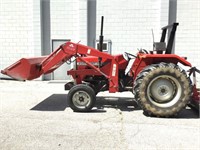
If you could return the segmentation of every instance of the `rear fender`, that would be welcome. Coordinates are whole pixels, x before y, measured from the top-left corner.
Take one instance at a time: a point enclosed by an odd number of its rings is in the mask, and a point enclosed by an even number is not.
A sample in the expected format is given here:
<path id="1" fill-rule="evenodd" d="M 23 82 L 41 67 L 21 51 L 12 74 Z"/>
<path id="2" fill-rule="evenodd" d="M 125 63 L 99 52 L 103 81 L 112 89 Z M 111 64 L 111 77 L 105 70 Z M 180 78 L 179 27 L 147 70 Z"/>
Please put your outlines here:
<path id="1" fill-rule="evenodd" d="M 184 65 L 185 66 L 193 67 L 192 66 L 190 62 L 189 62 L 184 58 L 174 54 L 141 54 L 139 53 L 134 63 L 133 62 L 132 70 L 134 73 L 134 79 L 136 78 L 137 74 L 147 66 L 152 64 L 156 64 L 162 62 L 169 63 L 173 63 L 175 64 L 180 63 Z"/>
<path id="2" fill-rule="evenodd" d="M 145 58 L 147 60 L 151 60 L 151 62 L 164 62 L 177 64 L 178 62 L 186 66 L 190 66 L 190 67 L 192 66 L 190 62 L 189 62 L 183 57 L 177 56 L 179 55 L 171 54 L 163 54 L 165 55 L 161 54 L 148 54 L 139 56 L 141 58 Z"/>

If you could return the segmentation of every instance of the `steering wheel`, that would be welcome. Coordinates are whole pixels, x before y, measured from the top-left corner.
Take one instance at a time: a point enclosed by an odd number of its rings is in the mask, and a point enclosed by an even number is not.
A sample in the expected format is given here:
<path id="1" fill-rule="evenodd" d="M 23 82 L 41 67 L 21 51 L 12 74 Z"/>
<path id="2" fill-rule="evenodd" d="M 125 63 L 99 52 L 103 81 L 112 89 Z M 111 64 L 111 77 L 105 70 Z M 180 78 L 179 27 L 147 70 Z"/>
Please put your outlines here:
<path id="1" fill-rule="evenodd" d="M 147 50 L 143 49 L 141 49 L 140 48 L 139 53 L 149 54 Z"/>
<path id="2" fill-rule="evenodd" d="M 126 52 L 125 52 L 128 56 L 132 56 L 132 57 L 136 58 L 136 56 L 130 53 Z"/>
<path id="3" fill-rule="evenodd" d="M 125 60 L 126 59 L 128 61 L 131 59 L 136 58 L 136 56 L 127 52 L 124 52 L 123 56 Z"/>

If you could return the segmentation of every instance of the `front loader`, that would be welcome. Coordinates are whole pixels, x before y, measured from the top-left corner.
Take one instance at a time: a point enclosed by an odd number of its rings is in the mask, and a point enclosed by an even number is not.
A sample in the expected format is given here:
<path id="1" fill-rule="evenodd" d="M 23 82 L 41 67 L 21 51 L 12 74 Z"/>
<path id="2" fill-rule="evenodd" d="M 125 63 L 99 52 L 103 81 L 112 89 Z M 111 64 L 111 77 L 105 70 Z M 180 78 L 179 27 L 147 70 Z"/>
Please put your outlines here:
<path id="1" fill-rule="evenodd" d="M 50 73 L 67 61 L 71 62 L 75 57 L 75 67 L 67 72 L 67 74 L 73 76 L 74 81 L 66 83 L 65 89 L 69 91 L 67 99 L 71 108 L 77 112 L 88 112 L 94 107 L 97 94 L 102 91 L 108 91 L 111 93 L 127 91 L 131 91 L 134 95 L 138 103 L 147 114 L 160 117 L 167 117 L 174 116 L 189 104 L 195 104 L 199 109 L 199 91 L 197 90 L 196 83 L 193 83 L 189 76 L 193 74 L 194 81 L 196 79 L 195 73 L 197 69 L 193 67 L 185 58 L 171 53 L 175 34 L 178 23 L 174 23 L 163 28 L 162 29 L 162 34 L 160 42 L 154 43 L 154 50 L 149 51 L 142 49 L 135 55 L 128 53 L 116 55 L 112 55 L 101 51 L 103 36 L 101 30 L 100 43 L 100 50 L 77 43 L 67 42 L 61 46 L 48 56 L 29 58 L 23 58 L 0 72 L 18 80 L 31 80 L 37 78 L 42 75 Z M 165 41 L 166 33 L 169 28 L 172 28 L 167 45 L 165 45 Z M 188 73 L 178 65 L 181 64 L 190 68 L 189 73 Z"/>

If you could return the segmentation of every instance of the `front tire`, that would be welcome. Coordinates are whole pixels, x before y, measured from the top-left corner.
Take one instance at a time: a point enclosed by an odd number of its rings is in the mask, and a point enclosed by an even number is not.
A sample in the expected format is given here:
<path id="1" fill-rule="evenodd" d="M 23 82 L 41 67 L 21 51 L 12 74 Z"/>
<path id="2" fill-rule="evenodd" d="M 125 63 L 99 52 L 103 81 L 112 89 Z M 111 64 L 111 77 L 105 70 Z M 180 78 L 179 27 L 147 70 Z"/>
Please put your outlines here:
<path id="1" fill-rule="evenodd" d="M 69 105 L 72 110 L 76 112 L 86 112 L 90 111 L 93 107 L 95 103 L 96 100 L 96 96 L 94 90 L 89 86 L 82 84 L 78 84 L 80 85 L 75 85 L 75 86 L 71 88 L 68 94 L 68 97 L 67 97 Z"/>
<path id="2" fill-rule="evenodd" d="M 181 110 L 187 105 L 191 97 L 192 93 L 191 83 L 189 78 L 187 76 L 186 72 L 177 65 L 170 63 L 169 64 L 165 63 L 162 63 L 158 64 L 154 64 L 147 67 L 142 71 L 140 72 L 136 78 L 134 85 L 134 89 L 135 97 L 138 102 L 143 109 L 146 114 L 161 117 L 168 117 L 176 115 Z"/>

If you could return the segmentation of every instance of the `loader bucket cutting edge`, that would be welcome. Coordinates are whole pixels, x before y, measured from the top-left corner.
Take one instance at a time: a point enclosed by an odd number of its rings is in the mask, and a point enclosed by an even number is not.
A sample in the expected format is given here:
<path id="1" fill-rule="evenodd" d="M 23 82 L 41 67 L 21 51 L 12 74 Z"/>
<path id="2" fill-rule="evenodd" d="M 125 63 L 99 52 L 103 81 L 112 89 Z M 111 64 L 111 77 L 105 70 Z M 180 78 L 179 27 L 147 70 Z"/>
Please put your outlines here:
<path id="1" fill-rule="evenodd" d="M 33 58 L 23 58 L 19 60 L 13 64 L 3 70 L 1 70 L 1 73 L 9 76 L 15 79 L 20 80 L 30 80 L 38 78 L 42 73 L 42 71 L 40 69 L 39 64 L 47 57 L 35 57 Z"/>

